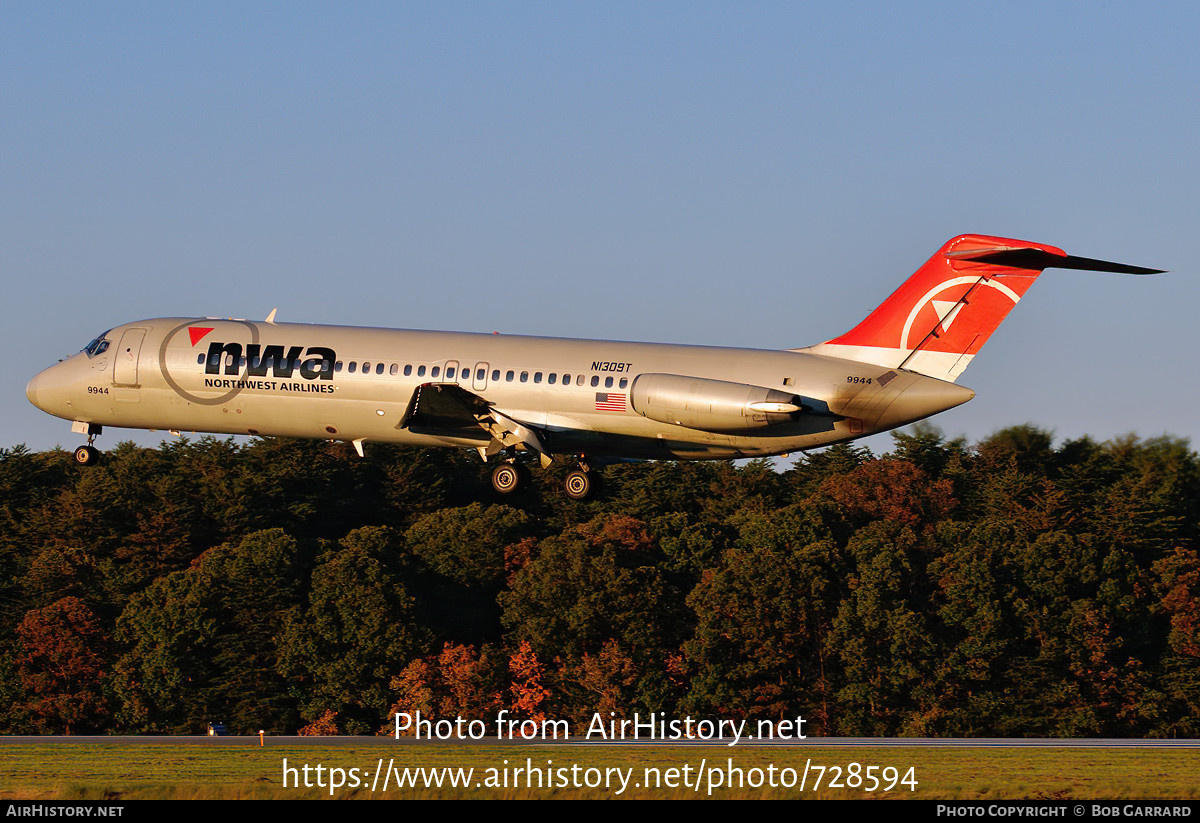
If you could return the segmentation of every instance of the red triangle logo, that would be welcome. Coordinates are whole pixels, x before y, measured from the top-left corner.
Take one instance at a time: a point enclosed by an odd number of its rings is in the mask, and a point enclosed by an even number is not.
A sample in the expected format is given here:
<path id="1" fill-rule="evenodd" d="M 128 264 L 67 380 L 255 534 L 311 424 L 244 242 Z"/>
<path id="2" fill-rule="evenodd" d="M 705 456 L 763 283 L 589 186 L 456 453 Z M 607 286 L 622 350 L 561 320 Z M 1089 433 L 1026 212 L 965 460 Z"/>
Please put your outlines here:
<path id="1" fill-rule="evenodd" d="M 214 329 L 211 327 L 188 327 L 189 334 L 191 339 L 191 344 L 193 347 L 206 335 Z"/>

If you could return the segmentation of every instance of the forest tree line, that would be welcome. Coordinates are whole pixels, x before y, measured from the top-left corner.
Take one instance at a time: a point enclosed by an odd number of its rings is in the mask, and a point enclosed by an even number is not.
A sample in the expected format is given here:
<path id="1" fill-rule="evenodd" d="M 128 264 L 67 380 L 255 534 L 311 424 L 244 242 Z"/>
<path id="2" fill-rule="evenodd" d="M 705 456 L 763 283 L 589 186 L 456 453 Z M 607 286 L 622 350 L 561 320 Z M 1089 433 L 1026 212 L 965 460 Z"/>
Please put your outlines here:
<path id="1" fill-rule="evenodd" d="M 64 450 L 0 449 L 0 733 L 201 733 L 214 721 L 237 733 L 295 734 L 300 728 L 368 735 L 388 727 L 391 712 L 420 710 L 426 718 L 541 717 L 582 721 L 596 711 L 755 720 L 805 717 L 808 735 L 1200 737 L 1200 463 L 1185 441 L 1173 438 L 1055 441 L 1042 430 L 1020 425 L 971 445 L 923 427 L 895 434 L 893 451 L 878 458 L 862 447 L 842 445 L 802 457 L 783 472 L 767 461 L 619 464 L 605 467 L 600 498 L 571 502 L 557 485 L 565 466 L 535 473 L 529 492 L 500 499 L 476 453 L 370 445 L 364 460 L 346 444 L 275 439 L 179 439 L 154 449 L 118 444 L 99 466 L 79 469 Z"/>

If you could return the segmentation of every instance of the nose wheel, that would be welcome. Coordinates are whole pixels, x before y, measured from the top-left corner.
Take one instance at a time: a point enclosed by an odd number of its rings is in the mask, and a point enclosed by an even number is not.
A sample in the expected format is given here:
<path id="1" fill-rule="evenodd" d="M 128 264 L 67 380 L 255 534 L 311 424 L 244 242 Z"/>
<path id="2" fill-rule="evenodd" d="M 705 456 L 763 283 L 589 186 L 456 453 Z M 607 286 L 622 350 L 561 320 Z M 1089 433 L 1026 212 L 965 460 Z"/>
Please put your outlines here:
<path id="1" fill-rule="evenodd" d="M 77 465 L 84 466 L 89 466 L 94 465 L 99 462 L 100 456 L 99 450 L 89 444 L 89 445 L 80 446 L 74 451 L 73 456 L 74 461 Z"/>
<path id="2" fill-rule="evenodd" d="M 72 431 L 87 434 L 87 445 L 79 446 L 73 453 L 73 461 L 80 466 L 89 466 L 94 465 L 100 461 L 101 452 L 93 446 L 96 436 L 102 432 L 102 427 L 96 424 L 77 422 L 72 425 Z"/>

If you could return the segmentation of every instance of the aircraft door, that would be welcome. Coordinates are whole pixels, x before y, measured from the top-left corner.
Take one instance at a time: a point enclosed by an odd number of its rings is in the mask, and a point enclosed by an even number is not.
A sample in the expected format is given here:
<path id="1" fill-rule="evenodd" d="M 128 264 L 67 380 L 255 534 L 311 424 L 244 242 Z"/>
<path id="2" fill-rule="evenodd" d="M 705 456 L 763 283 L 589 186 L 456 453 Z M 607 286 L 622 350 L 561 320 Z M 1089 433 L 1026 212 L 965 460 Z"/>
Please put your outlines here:
<path id="1" fill-rule="evenodd" d="M 146 330 L 141 328 L 131 328 L 123 332 L 117 349 L 113 354 L 114 367 L 113 382 L 115 386 L 138 386 L 138 361 Z"/>
<path id="2" fill-rule="evenodd" d="M 486 362 L 479 362 L 475 364 L 473 376 L 473 389 L 477 391 L 482 391 L 486 389 L 487 385 L 489 364 Z"/>

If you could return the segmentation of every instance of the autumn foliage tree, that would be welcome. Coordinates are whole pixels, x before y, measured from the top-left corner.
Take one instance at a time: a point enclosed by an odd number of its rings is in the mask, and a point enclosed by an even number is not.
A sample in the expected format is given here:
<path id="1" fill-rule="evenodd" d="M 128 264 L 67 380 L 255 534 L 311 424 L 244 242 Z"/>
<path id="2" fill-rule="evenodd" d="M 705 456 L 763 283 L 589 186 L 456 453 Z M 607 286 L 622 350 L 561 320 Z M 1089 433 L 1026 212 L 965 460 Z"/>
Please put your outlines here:
<path id="1" fill-rule="evenodd" d="M 474 452 L 374 446 L 362 460 L 347 443 L 181 438 L 154 450 L 118 443 L 100 465 L 82 471 L 65 452 L 0 451 L 0 732 L 202 732 L 210 720 L 240 732 L 321 727 L 328 712 L 343 734 L 391 728 L 390 713 L 419 711 L 428 718 L 491 717 L 502 708 L 528 718 L 581 720 L 595 711 L 770 719 L 805 716 L 811 734 L 1196 737 L 1200 724 L 1200 458 L 1178 437 L 1055 440 L 1048 431 L 1022 424 L 970 444 L 922 426 L 896 433 L 892 452 L 880 457 L 849 443 L 804 455 L 782 470 L 767 461 L 622 464 L 604 467 L 605 494 L 589 501 L 566 501 L 554 484 L 564 469 L 556 462 L 521 496 L 498 498 Z"/>
<path id="2" fill-rule="evenodd" d="M 511 711 L 519 718 L 533 721 L 540 724 L 547 718 L 544 712 L 546 699 L 551 693 L 543 684 L 544 675 L 543 666 L 528 641 L 522 641 L 509 659 L 509 668 L 512 678 L 510 689 L 511 695 Z"/>
<path id="3" fill-rule="evenodd" d="M 39 729 L 70 734 L 81 727 L 94 726 L 103 721 L 107 712 L 102 686 L 107 643 L 96 617 L 79 598 L 66 597 L 46 607 L 28 612 L 16 629 L 19 648 L 17 663 L 21 685 L 26 696 L 26 706 L 35 718 Z"/>

